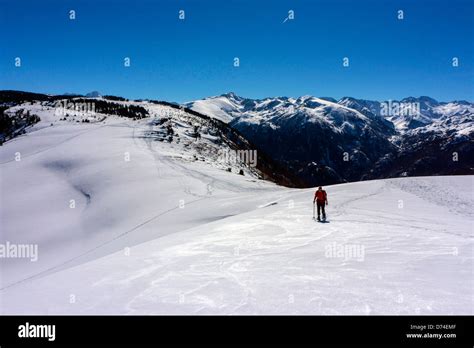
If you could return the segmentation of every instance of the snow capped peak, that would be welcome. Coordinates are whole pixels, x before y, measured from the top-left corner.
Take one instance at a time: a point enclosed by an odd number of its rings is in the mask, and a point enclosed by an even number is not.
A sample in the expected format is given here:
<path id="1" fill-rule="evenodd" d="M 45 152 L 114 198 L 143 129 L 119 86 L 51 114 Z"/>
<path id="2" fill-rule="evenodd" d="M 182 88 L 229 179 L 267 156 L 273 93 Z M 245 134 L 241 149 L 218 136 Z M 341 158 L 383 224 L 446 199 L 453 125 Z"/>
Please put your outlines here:
<path id="1" fill-rule="evenodd" d="M 331 102 L 336 103 L 337 103 L 337 100 L 335 98 L 329 97 L 319 97 L 319 99 L 320 99 Z"/>
<path id="2" fill-rule="evenodd" d="M 452 103 L 459 104 L 459 105 L 463 105 L 472 106 L 472 103 L 469 102 L 465 100 L 454 100 L 456 101 L 452 101 Z"/>
<path id="3" fill-rule="evenodd" d="M 222 94 L 221 97 L 227 97 L 225 98 L 232 99 L 240 100 L 244 99 L 242 98 L 235 93 L 233 92 L 227 92 L 229 93 Z"/>
<path id="4" fill-rule="evenodd" d="M 341 98 L 338 103 L 350 108 L 355 109 L 368 116 L 374 115 L 385 118 L 392 123 L 401 132 L 429 125 L 440 118 L 470 114 L 474 112 L 474 104 L 466 101 L 439 102 L 431 97 L 423 96 L 418 97 L 407 97 L 400 100 L 373 101 L 348 97 Z"/>
<path id="5" fill-rule="evenodd" d="M 203 99 L 190 102 L 183 104 L 187 107 L 199 113 L 213 117 L 227 123 L 233 120 L 235 114 L 240 114 L 243 108 L 244 98 L 239 97 L 234 92 L 230 92 L 219 96 L 210 97 Z"/>
<path id="6" fill-rule="evenodd" d="M 244 118 L 249 122 L 260 122 L 260 120 L 275 116 L 291 116 L 296 114 L 303 115 L 307 118 L 312 119 L 317 118 L 329 120 L 333 115 L 339 117 L 343 114 L 348 115 L 350 114 L 359 118 L 367 117 L 361 113 L 356 109 L 351 109 L 345 105 L 337 103 L 334 99 L 326 98 L 318 98 L 310 95 L 306 95 L 295 98 L 287 97 L 283 96 L 279 97 L 269 97 L 262 99 L 252 99 L 239 96 L 232 92 L 230 92 L 219 96 L 211 97 L 184 104 L 190 108 L 196 111 L 221 120 L 225 122 L 230 122 L 238 118 Z M 329 118 L 324 116 L 329 114 Z"/>
<path id="7" fill-rule="evenodd" d="M 427 107 L 431 106 L 431 107 L 439 105 L 439 102 L 436 100 L 427 96 L 421 96 L 417 98 L 415 97 L 407 97 L 402 99 L 401 102 L 409 103 L 418 102 L 423 105 Z"/>
<path id="8" fill-rule="evenodd" d="M 308 100 L 309 99 L 315 98 L 314 96 L 308 95 L 302 95 L 304 96 L 299 96 L 301 97 L 297 98 L 297 100 L 304 101 Z"/>
<path id="9" fill-rule="evenodd" d="M 262 99 L 252 99 L 239 96 L 232 92 L 196 101 L 186 104 L 186 106 L 206 115 L 217 118 L 225 122 L 245 122 L 252 124 L 267 123 L 271 128 L 276 128 L 281 121 L 281 117 L 288 118 L 298 117 L 301 125 L 306 122 L 315 122 L 324 123 L 329 127 L 341 128 L 345 123 L 344 130 L 350 130 L 347 126 L 361 121 L 378 123 L 377 129 L 385 128 L 390 134 L 389 128 L 395 128 L 402 133 L 409 130 L 430 125 L 436 120 L 454 116 L 469 115 L 474 114 L 474 104 L 466 101 L 440 102 L 428 96 L 408 97 L 398 100 L 379 101 L 362 99 L 346 96 L 338 100 L 326 97 L 322 98 L 306 95 L 294 98 L 290 97 L 269 97 Z"/>
<path id="10" fill-rule="evenodd" d="M 345 97 L 340 98 L 339 103 L 351 102 L 352 101 L 356 101 L 358 100 L 352 97 L 345 96 Z"/>

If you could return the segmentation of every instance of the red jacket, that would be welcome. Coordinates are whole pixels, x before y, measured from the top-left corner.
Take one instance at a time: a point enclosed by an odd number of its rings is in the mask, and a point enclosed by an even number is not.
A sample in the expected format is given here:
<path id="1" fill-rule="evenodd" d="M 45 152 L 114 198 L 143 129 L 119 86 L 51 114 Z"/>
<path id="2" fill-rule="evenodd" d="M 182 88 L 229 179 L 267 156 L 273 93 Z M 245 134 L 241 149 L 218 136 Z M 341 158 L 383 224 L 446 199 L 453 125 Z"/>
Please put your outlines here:
<path id="1" fill-rule="evenodd" d="M 319 203 L 325 203 L 327 200 L 327 196 L 326 191 L 322 190 L 317 190 L 315 193 L 315 195 L 314 200 L 315 200 Z"/>

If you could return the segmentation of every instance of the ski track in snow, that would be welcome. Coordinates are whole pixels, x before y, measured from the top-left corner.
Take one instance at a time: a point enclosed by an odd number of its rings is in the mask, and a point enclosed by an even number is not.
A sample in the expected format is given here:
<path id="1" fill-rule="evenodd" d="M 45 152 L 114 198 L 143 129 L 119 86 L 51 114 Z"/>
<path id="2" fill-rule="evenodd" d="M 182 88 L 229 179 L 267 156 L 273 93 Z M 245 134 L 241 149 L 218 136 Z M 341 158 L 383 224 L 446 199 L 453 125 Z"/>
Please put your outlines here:
<path id="1" fill-rule="evenodd" d="M 319 224 L 312 220 L 313 189 L 288 189 L 225 172 L 205 164 L 173 159 L 167 144 L 157 142 L 142 134 L 150 127 L 145 120 L 121 122 L 94 127 L 84 132 L 80 125 L 44 128 L 6 144 L 0 150 L 2 182 L 2 240 L 39 243 L 40 260 L 36 265 L 23 260 L 7 260 L 0 266 L 4 278 L 0 292 L 0 312 L 10 314 L 297 314 L 473 314 L 472 176 L 390 179 L 328 186 L 329 204 L 327 208 L 329 224 Z M 21 164 L 8 159 L 17 147 L 28 149 L 29 136 L 44 137 L 63 128 L 64 136 L 73 131 L 78 133 L 58 140 L 56 144 L 32 142 L 40 149 L 24 154 Z M 79 193 L 79 211 L 64 210 L 58 201 L 67 201 Z M 115 160 L 124 151 L 131 152 L 133 167 Z M 333 247 L 359 248 L 360 254 L 333 253 Z M 43 195 L 47 195 L 51 206 L 45 204 Z M 214 188 L 211 195 L 207 190 L 209 184 Z M 68 302 L 72 294 L 77 302 Z M 179 199 L 186 201 L 180 209 Z"/>

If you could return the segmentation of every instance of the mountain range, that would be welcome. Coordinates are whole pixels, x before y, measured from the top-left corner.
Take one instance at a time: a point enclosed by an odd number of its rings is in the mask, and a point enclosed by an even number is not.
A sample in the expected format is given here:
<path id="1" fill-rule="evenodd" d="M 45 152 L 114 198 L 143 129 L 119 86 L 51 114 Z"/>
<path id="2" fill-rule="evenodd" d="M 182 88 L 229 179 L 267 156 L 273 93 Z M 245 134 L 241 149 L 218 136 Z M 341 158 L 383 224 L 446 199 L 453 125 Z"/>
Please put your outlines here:
<path id="1" fill-rule="evenodd" d="M 474 174 L 474 104 L 466 101 L 439 102 L 429 97 L 409 97 L 401 100 L 377 101 L 344 97 L 339 100 L 309 96 L 294 98 L 282 97 L 258 99 L 243 98 L 232 92 L 222 95 L 186 103 L 186 107 L 220 119 L 236 129 L 309 186 L 389 177 L 452 174 Z"/>
<path id="2" fill-rule="evenodd" d="M 208 159 L 217 158 L 216 153 L 223 149 L 256 151 L 258 163 L 255 168 L 245 168 L 246 172 L 259 178 L 274 181 L 285 186 L 306 187 L 364 180 L 406 176 L 474 174 L 474 104 L 467 101 L 440 102 L 428 97 L 410 97 L 399 100 L 377 101 L 345 97 L 338 100 L 328 97 L 303 96 L 298 98 L 278 97 L 259 99 L 246 98 L 230 93 L 194 101 L 182 105 L 161 101 L 140 100 L 132 101 L 119 97 L 103 96 L 97 91 L 86 96 L 70 95 L 51 95 L 14 91 L 0 91 L 0 143 L 25 132 L 42 117 L 34 113 L 38 106 L 52 110 L 58 102 L 65 99 L 74 104 L 87 104 L 88 100 L 93 101 L 100 117 L 67 118 L 68 121 L 100 123 L 109 115 L 138 119 L 148 117 L 155 118 L 153 135 L 161 139 L 180 140 L 171 132 L 185 125 L 196 139 L 211 139 L 213 155 L 197 145 L 198 153 Z M 166 116 L 155 114 L 153 105 L 160 105 L 167 108 Z M 54 124 L 59 121 L 66 121 L 66 117 L 52 119 Z M 239 171 L 244 168 L 236 168 L 229 169 Z"/>

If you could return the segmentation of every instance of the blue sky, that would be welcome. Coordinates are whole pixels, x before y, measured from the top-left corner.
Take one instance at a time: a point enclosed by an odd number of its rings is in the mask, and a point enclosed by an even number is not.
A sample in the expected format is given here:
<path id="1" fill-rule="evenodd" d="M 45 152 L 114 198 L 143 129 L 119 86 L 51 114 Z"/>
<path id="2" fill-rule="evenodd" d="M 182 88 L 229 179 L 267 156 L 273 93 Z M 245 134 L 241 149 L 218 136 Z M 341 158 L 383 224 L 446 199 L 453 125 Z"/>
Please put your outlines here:
<path id="1" fill-rule="evenodd" d="M 93 90 L 131 98 L 150 98 L 182 102 L 233 91 L 245 97 L 288 96 L 310 95 L 335 97 L 350 96 L 369 99 L 396 99 L 408 96 L 426 95 L 442 100 L 474 99 L 474 2 L 469 0 L 324 0 L 259 1 L 255 0 L 128 0 L 46 0 L 40 1 L 0 0 L 0 30 L 2 37 L 0 52 L 0 89 L 13 89 L 49 93 L 86 93 Z M 282 24 L 289 10 L 294 10 L 295 19 Z M 342 67 L 342 57 L 349 57 L 350 67 Z M 233 57 L 240 57 L 240 68 L 233 67 Z M 459 57 L 459 67 L 452 68 L 452 57 Z M 186 20 L 178 20 L 178 12 L 185 9 Z M 76 20 L 69 20 L 69 10 L 76 10 Z M 22 67 L 14 67 L 15 57 L 21 57 Z M 131 57 L 131 67 L 124 67 L 124 57 Z M 396 12 L 404 10 L 404 20 L 398 20 Z"/>

